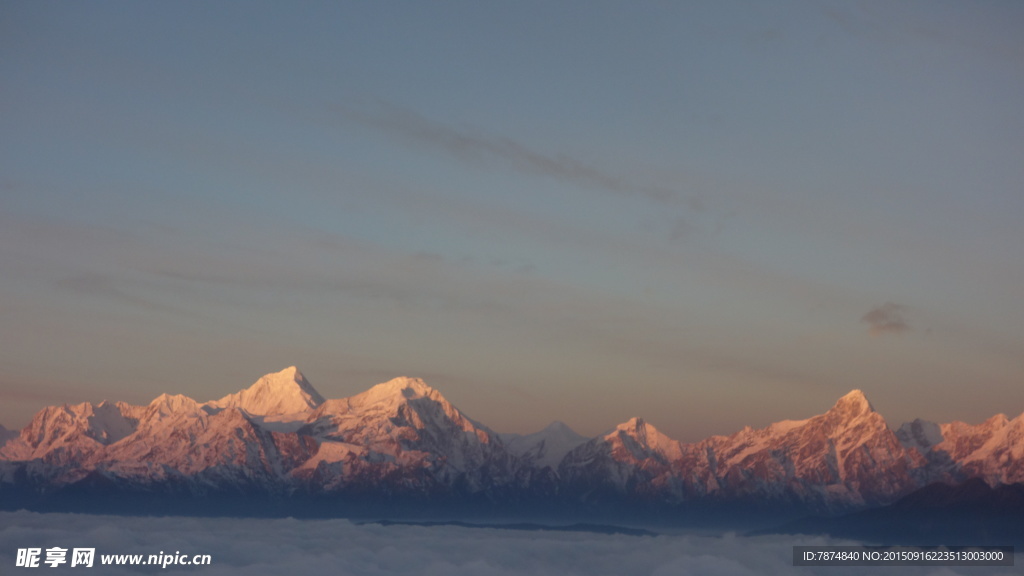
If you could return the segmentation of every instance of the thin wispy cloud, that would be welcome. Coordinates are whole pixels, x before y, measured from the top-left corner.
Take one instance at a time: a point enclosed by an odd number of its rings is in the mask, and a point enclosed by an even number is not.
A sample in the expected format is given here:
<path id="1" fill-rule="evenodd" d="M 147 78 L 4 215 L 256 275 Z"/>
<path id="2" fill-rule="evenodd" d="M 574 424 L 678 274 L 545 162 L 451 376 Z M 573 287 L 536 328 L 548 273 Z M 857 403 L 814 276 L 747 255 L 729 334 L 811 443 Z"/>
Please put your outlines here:
<path id="1" fill-rule="evenodd" d="M 905 316 L 908 307 L 890 302 L 884 304 L 874 308 L 865 314 L 861 319 L 862 322 L 868 324 L 870 333 L 877 336 L 887 334 L 900 334 L 912 330 Z"/>
<path id="2" fill-rule="evenodd" d="M 470 162 L 499 164 L 524 172 L 622 195 L 640 197 L 663 203 L 682 202 L 690 210 L 701 213 L 705 208 L 703 200 L 693 195 L 687 196 L 674 189 L 634 182 L 565 154 L 551 154 L 542 152 L 510 138 L 461 129 L 432 120 L 412 110 L 379 100 L 373 107 L 359 108 L 340 103 L 333 108 L 345 118 L 373 128 L 406 142 L 442 150 L 464 161 Z"/>
<path id="3" fill-rule="evenodd" d="M 164 304 L 145 298 L 137 296 L 124 290 L 116 285 L 117 280 L 113 277 L 96 273 L 83 273 L 65 277 L 56 281 L 56 285 L 59 289 L 73 293 L 79 296 L 102 299 L 151 311 L 180 315 L 198 316 L 187 310 Z"/>
<path id="4" fill-rule="evenodd" d="M 947 50 L 967 50 L 1008 61 L 1018 61 L 1022 55 L 1022 47 L 1019 42 L 1008 42 L 996 34 L 978 33 L 983 30 L 992 30 L 994 23 L 992 16 L 984 11 L 971 10 L 970 4 L 961 6 L 961 24 L 956 27 L 946 26 L 942 15 L 934 14 L 930 19 L 907 10 L 907 5 L 891 4 L 837 3 L 821 1 L 816 3 L 821 14 L 846 34 L 856 38 L 893 45 L 901 43 L 917 42 L 930 47 L 940 47 Z"/>

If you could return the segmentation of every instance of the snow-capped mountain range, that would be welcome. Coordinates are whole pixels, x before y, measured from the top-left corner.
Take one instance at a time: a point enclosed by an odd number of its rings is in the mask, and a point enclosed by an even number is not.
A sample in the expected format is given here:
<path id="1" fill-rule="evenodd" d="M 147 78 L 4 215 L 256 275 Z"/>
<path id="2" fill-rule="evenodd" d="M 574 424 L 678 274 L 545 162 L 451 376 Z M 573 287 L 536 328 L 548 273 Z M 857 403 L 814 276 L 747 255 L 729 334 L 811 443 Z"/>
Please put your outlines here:
<path id="1" fill-rule="evenodd" d="M 860 391 L 852 391 L 821 415 L 684 444 L 667 436 L 637 417 L 596 438 L 584 438 L 559 422 L 530 435 L 499 434 L 466 416 L 421 379 L 400 377 L 348 398 L 325 400 L 295 367 L 264 376 L 247 389 L 204 404 L 182 395 L 161 395 L 145 406 L 106 402 L 46 407 L 18 434 L 0 428 L 0 500 L 5 508 L 19 507 L 16 498 L 42 498 L 80 485 L 188 497 L 221 492 L 256 493 L 284 498 L 350 496 L 419 498 L 468 496 L 492 501 L 545 499 L 586 505 L 627 501 L 671 505 L 755 502 L 797 506 L 806 510 L 836 512 L 886 504 L 934 481 L 956 482 L 978 477 L 993 486 L 1024 481 L 1024 413 L 1011 420 L 1000 414 L 981 424 L 910 422 L 893 432 Z"/>

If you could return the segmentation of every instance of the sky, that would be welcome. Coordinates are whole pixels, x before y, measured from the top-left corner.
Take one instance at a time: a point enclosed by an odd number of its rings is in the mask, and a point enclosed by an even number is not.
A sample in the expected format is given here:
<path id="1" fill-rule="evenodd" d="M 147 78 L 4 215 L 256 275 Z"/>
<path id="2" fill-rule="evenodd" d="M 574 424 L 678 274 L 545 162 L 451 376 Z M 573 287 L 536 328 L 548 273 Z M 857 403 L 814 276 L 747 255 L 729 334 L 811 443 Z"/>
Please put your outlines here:
<path id="1" fill-rule="evenodd" d="M 762 574 L 781 576 L 855 576 L 864 573 L 864 567 L 819 567 L 793 566 L 793 546 L 851 545 L 856 543 L 817 536 L 780 535 L 745 537 L 730 533 L 719 536 L 660 534 L 653 536 L 611 535 L 580 532 L 505 530 L 492 528 L 359 524 L 342 519 L 316 520 L 161 517 L 130 517 L 0 511 L 0 557 L 8 567 L 14 565 L 18 548 L 66 548 L 68 564 L 57 567 L 68 571 L 73 548 L 95 548 L 93 569 L 100 568 L 104 574 L 138 574 L 142 570 L 108 566 L 101 568 L 102 555 L 165 555 L 185 556 L 210 555 L 210 564 L 199 567 L 170 565 L 158 573 L 256 576 L 286 573 L 357 575 L 493 576 L 548 575 L 752 576 Z M 883 576 L 1006 576 L 1016 573 L 1012 567 L 941 567 L 899 566 L 874 568 L 871 573 Z M 41 560 L 40 567 L 50 570 Z"/>
<path id="2" fill-rule="evenodd" d="M 143 405 L 164 391 L 209 401 L 248 386 L 262 375 L 295 364 L 328 399 L 350 396 L 398 375 L 421 377 L 472 418 L 500 432 L 530 433 L 557 419 L 590 436 L 638 415 L 683 442 L 823 412 L 850 389 L 861 389 L 892 426 L 914 419 L 979 422 L 996 413 L 1024 412 L 1024 4 L 1018 2 L 548 2 L 64 2 L 0 0 L 0 357 L 0 424 L 19 429 L 43 406 L 109 399 Z"/>

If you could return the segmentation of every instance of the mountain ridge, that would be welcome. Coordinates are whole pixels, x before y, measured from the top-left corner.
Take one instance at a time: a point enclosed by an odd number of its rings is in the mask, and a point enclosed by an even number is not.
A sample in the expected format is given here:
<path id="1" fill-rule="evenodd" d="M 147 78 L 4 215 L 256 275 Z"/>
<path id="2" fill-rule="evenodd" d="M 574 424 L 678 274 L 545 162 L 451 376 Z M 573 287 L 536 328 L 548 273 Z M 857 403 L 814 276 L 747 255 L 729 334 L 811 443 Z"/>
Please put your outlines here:
<path id="1" fill-rule="evenodd" d="M 161 394 L 146 406 L 107 402 L 45 407 L 17 435 L 0 442 L 0 496 L 10 489 L 40 497 L 88 482 L 159 493 L 168 490 L 195 496 L 226 490 L 287 498 L 302 494 L 319 497 L 372 495 L 376 498 L 468 498 L 491 502 L 560 502 L 587 507 L 628 501 L 648 506 L 760 502 L 830 514 L 885 505 L 928 484 L 979 477 L 993 485 L 1024 482 L 1024 415 L 1012 420 L 997 415 L 976 426 L 956 422 L 939 425 L 917 420 L 892 431 L 861 390 L 849 391 L 824 413 L 801 420 L 787 420 L 688 443 L 672 439 L 643 418 L 633 418 L 594 438 L 585 438 L 558 421 L 531 435 L 499 434 L 469 417 L 421 379 L 401 376 L 344 399 L 324 399 L 295 366 L 262 377 L 246 389 L 203 404 L 184 395 Z"/>

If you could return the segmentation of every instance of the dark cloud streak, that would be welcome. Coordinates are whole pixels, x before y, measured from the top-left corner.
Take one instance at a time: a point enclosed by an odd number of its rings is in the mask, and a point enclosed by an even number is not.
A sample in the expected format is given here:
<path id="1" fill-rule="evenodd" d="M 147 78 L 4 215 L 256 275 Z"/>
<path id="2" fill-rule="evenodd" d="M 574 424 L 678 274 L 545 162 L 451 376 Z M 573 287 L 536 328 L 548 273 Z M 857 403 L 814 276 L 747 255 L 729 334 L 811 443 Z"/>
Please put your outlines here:
<path id="1" fill-rule="evenodd" d="M 703 200 L 695 196 L 685 197 L 675 190 L 665 187 L 644 185 L 627 180 L 565 154 L 545 154 L 510 138 L 493 136 L 462 130 L 433 121 L 411 110 L 378 100 L 374 110 L 357 108 L 343 104 L 334 105 L 334 110 L 346 118 L 408 142 L 441 149 L 466 162 L 497 162 L 523 172 L 547 177 L 590 188 L 595 188 L 621 195 L 640 197 L 661 203 L 683 202 L 690 211 L 699 212 L 705 210 Z"/>
<path id="2" fill-rule="evenodd" d="M 59 289 L 71 292 L 79 295 L 105 299 L 152 311 L 194 317 L 201 317 L 191 312 L 177 307 L 167 305 L 134 295 L 123 290 L 116 285 L 116 280 L 112 277 L 94 273 L 84 273 L 59 279 L 55 282 Z"/>
<path id="3" fill-rule="evenodd" d="M 911 328 L 905 317 L 906 306 L 896 304 L 891 302 L 887 302 L 881 306 L 876 307 L 871 310 L 862 317 L 861 321 L 869 325 L 869 330 L 872 335 L 899 334 L 909 331 Z"/>

